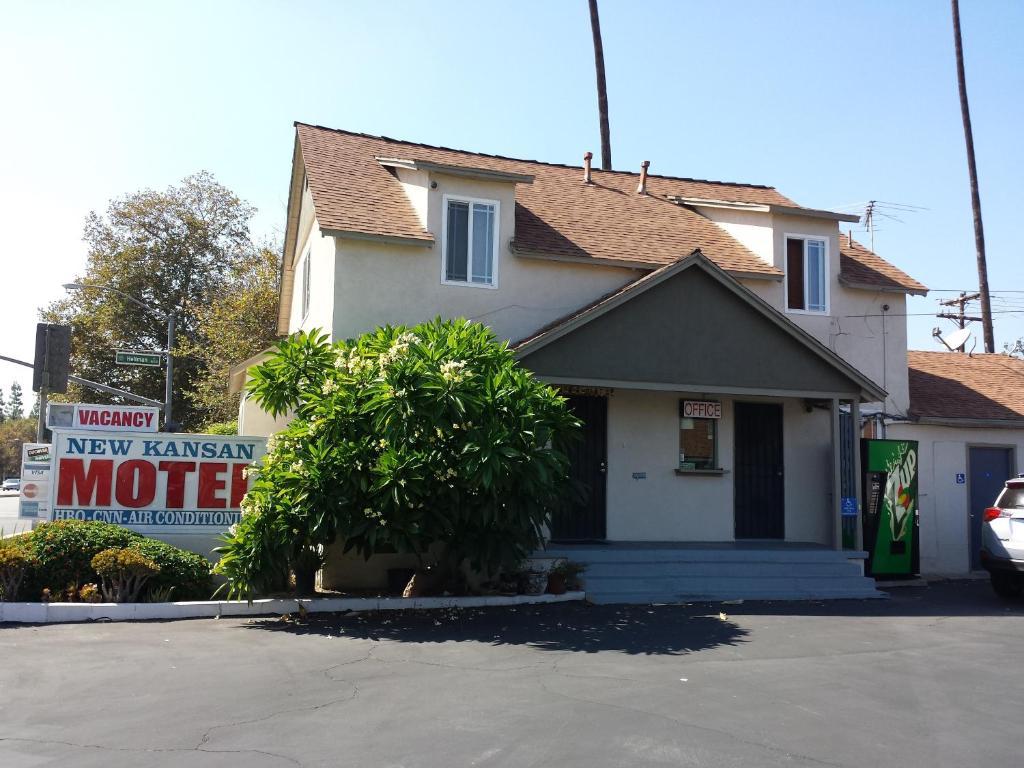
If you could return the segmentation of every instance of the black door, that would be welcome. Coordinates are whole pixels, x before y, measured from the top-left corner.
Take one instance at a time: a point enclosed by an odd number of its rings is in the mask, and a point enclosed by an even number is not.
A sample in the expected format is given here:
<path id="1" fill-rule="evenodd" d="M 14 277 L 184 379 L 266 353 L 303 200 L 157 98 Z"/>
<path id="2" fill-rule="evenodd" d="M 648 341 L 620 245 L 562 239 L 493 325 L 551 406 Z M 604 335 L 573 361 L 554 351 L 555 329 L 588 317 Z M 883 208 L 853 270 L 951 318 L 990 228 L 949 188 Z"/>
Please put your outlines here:
<path id="1" fill-rule="evenodd" d="M 606 536 L 607 411 L 607 398 L 594 396 L 569 396 L 567 400 L 571 409 L 584 423 L 582 440 L 574 442 L 569 448 L 570 470 L 574 498 L 561 513 L 554 516 L 551 528 L 551 538 L 556 541 L 574 541 L 603 540 Z"/>
<path id="2" fill-rule="evenodd" d="M 975 570 L 980 569 L 981 529 L 984 509 L 993 505 L 1006 480 L 1011 477 L 1011 448 L 969 447 L 968 475 L 969 489 L 969 515 L 971 568 Z"/>
<path id="3" fill-rule="evenodd" d="M 734 466 L 735 520 L 735 535 L 737 539 L 784 539 L 783 413 L 781 404 L 735 403 L 734 408 L 735 427 Z"/>

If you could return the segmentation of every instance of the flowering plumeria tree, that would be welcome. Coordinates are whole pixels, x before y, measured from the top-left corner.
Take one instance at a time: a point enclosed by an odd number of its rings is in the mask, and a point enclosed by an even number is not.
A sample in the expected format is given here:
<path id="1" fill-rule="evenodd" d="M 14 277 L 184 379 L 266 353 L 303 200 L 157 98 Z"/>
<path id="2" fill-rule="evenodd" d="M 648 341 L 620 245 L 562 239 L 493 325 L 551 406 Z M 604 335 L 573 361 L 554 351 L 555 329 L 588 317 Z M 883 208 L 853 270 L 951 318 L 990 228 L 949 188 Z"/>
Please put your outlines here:
<path id="1" fill-rule="evenodd" d="M 367 557 L 382 550 L 425 555 L 432 547 L 452 575 L 464 564 L 486 574 L 518 562 L 541 543 L 542 529 L 567 493 L 569 472 L 564 443 L 576 437 L 579 424 L 557 392 L 517 365 L 510 350 L 484 326 L 464 320 L 436 320 L 410 329 L 386 327 L 353 340 L 331 344 L 319 332 L 299 333 L 280 343 L 270 359 L 254 370 L 248 391 L 258 404 L 273 415 L 294 414 L 288 428 L 271 438 L 254 485 L 243 501 L 241 521 L 226 538 L 217 570 L 229 579 L 232 594 L 249 595 L 281 585 L 292 570 L 300 592 L 312 592 L 312 576 L 322 563 L 327 546 L 336 542 Z"/>

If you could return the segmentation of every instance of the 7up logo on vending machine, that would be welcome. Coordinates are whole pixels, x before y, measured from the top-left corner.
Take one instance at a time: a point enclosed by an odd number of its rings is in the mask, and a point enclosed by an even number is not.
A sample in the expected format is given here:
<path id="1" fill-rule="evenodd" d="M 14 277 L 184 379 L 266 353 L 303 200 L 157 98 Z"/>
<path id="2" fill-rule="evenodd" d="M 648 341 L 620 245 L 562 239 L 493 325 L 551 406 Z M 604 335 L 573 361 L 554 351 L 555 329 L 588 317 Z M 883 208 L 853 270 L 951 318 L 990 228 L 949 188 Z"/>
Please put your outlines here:
<path id="1" fill-rule="evenodd" d="M 865 544 L 869 549 L 869 565 L 872 575 L 909 575 L 917 571 L 915 531 L 918 495 L 917 490 L 918 446 L 916 441 L 888 440 L 864 440 L 862 447 L 863 466 L 866 476 Z"/>

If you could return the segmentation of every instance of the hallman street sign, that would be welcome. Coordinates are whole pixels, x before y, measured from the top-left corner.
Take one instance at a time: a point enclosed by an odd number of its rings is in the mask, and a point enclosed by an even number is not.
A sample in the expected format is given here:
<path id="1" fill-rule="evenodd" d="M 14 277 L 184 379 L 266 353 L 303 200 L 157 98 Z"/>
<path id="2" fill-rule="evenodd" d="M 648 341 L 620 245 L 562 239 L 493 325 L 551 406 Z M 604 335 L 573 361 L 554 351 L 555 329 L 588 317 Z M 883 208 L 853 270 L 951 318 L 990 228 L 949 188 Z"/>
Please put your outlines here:
<path id="1" fill-rule="evenodd" d="M 115 360 L 116 364 L 122 365 L 156 367 L 161 367 L 163 359 L 163 353 L 157 352 L 124 351 L 118 350 L 115 354 Z"/>

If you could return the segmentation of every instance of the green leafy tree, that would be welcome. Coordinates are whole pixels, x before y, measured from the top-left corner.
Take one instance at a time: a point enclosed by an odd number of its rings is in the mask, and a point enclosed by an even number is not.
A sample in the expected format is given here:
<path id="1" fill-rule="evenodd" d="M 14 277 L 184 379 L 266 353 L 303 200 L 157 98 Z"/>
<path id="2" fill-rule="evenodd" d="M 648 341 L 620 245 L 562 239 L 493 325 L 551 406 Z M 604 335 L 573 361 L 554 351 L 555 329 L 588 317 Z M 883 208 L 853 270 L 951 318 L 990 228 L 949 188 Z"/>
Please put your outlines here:
<path id="1" fill-rule="evenodd" d="M 542 529 L 569 489 L 565 441 L 576 436 L 579 424 L 557 392 L 517 365 L 510 350 L 484 326 L 464 320 L 434 321 L 411 329 L 386 327 L 354 340 L 330 344 L 319 334 L 300 333 L 280 343 L 270 359 L 254 370 L 249 388 L 257 403 L 273 414 L 295 413 L 286 430 L 272 437 L 255 483 L 243 501 L 241 521 L 226 538 L 217 569 L 228 578 L 232 595 L 248 595 L 277 587 L 294 571 L 299 592 L 311 592 L 313 574 L 323 561 L 326 547 L 337 541 L 367 557 L 383 549 L 425 556 L 440 549 L 442 570 L 456 579 L 466 563 L 483 574 L 516 564 L 542 543 Z"/>
<path id="2" fill-rule="evenodd" d="M 3 392 L 2 388 L 0 388 L 0 425 L 5 421 L 7 417 L 6 408 L 6 403 Z"/>
<path id="3" fill-rule="evenodd" d="M 276 293 L 276 273 L 269 273 L 264 265 L 274 256 L 253 242 L 248 225 L 255 211 L 205 171 L 163 191 L 145 190 L 112 201 L 104 215 L 90 213 L 83 234 L 89 250 L 86 272 L 76 280 L 88 287 L 50 305 L 42 313 L 43 320 L 72 324 L 72 370 L 78 375 L 158 400 L 164 397 L 164 373 L 161 369 L 114 365 L 116 349 L 164 350 L 166 343 L 166 322 L 106 287 L 139 299 L 158 313 L 178 316 L 175 370 L 175 416 L 185 429 L 195 429 L 211 419 L 222 419 L 229 409 L 225 391 L 218 402 L 211 394 L 215 388 L 226 389 L 224 363 L 205 351 L 212 348 L 224 355 L 232 346 L 238 353 L 231 362 L 245 360 L 247 351 L 267 348 L 274 338 L 273 325 L 264 314 L 250 313 L 234 323 L 211 324 L 211 316 L 241 302 L 237 294 L 255 290 L 262 308 L 268 293 Z M 117 397 L 92 391 L 84 392 L 72 384 L 66 399 L 116 403 Z"/>
<path id="4" fill-rule="evenodd" d="M 11 420 L 19 420 L 25 418 L 24 409 L 24 405 L 22 397 L 22 389 L 20 384 L 16 381 L 11 385 L 10 394 L 10 401 L 7 412 L 7 418 Z"/>
<path id="5" fill-rule="evenodd" d="M 36 422 L 31 419 L 9 419 L 0 424 L 0 474 L 3 478 L 20 476 L 22 449 L 22 444 L 26 442 L 35 442 L 36 434 Z"/>

